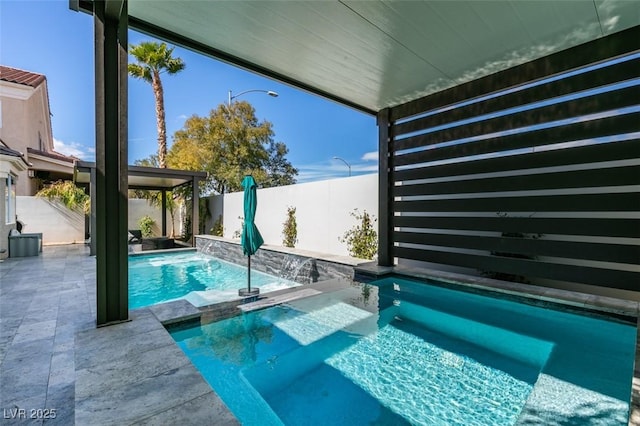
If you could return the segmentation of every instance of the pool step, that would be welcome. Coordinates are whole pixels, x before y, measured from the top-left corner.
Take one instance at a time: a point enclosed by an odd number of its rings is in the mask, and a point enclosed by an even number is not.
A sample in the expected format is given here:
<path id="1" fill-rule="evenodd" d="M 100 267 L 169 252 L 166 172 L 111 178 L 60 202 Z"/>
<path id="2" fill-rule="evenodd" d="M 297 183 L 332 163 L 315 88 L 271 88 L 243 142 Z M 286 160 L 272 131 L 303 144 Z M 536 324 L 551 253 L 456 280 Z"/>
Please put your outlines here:
<path id="1" fill-rule="evenodd" d="M 244 312 L 251 312 L 257 310 L 266 308 L 304 298 L 321 294 L 320 291 L 308 288 L 306 289 L 298 290 L 283 294 L 268 297 L 252 302 L 237 306 Z"/>
<path id="2" fill-rule="evenodd" d="M 340 301 L 334 301 L 332 304 L 305 312 L 300 310 L 301 314 L 276 320 L 273 324 L 292 338 L 302 345 L 308 345 L 340 331 L 354 334 L 365 335 L 377 331 L 377 316 L 369 312 Z"/>

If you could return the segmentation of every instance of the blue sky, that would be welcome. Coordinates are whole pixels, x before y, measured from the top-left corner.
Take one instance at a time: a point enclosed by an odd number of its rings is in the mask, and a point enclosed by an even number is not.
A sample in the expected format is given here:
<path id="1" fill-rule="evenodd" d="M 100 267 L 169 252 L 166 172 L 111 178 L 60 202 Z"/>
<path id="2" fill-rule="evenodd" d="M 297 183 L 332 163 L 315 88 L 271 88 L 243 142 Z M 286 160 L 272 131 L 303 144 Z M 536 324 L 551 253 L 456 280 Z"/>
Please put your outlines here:
<path id="1" fill-rule="evenodd" d="M 223 63 L 177 46 L 173 53 L 185 61 L 186 69 L 178 75 L 163 77 L 168 140 L 171 145 L 173 133 L 182 127 L 186 118 L 194 114 L 203 115 L 227 100 L 229 89 L 236 93 L 252 89 L 272 90 L 280 94 L 276 99 L 261 93 L 249 93 L 239 98 L 251 102 L 259 119 L 273 122 L 276 141 L 284 142 L 290 150 L 288 158 L 299 170 L 298 183 L 347 176 L 347 166 L 333 156 L 341 157 L 351 164 L 353 175 L 377 172 L 377 129 L 374 117 L 297 89 Z M 0 64 L 44 74 L 47 78 L 52 116 L 55 150 L 93 161 L 95 140 L 94 115 L 93 21 L 91 16 L 69 10 L 67 0 L 34 1 L 14 1 L 0 0 Z M 157 152 L 156 124 L 153 93 L 150 85 L 139 80 L 129 79 L 129 163 Z M 128 42 L 135 44 L 151 38 L 131 30 Z"/>

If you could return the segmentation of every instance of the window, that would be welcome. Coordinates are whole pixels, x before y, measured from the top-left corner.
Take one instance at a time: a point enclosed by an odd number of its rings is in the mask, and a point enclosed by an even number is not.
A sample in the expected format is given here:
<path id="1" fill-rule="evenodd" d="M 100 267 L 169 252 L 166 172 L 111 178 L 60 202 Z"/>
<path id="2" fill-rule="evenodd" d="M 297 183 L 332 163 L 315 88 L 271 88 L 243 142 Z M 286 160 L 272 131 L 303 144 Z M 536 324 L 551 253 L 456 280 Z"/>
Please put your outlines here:
<path id="1" fill-rule="evenodd" d="M 5 223 L 8 224 L 15 222 L 16 207 L 16 188 L 15 177 L 12 175 L 10 173 L 6 179 L 5 194 L 5 210 L 6 214 Z"/>

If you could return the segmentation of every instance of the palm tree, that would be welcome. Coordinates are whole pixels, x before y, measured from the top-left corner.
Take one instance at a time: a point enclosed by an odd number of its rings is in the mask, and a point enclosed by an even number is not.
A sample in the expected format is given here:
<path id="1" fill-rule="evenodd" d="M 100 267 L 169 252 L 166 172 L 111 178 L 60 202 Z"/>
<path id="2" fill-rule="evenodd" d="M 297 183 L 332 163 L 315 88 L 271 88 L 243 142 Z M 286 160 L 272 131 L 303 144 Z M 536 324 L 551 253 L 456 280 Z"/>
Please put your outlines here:
<path id="1" fill-rule="evenodd" d="M 128 72 L 132 77 L 142 79 L 147 82 L 151 83 L 155 98 L 158 138 L 158 160 L 160 168 L 166 168 L 166 157 L 167 149 L 163 86 L 161 81 L 160 74 L 165 72 L 171 75 L 175 74 L 181 71 L 185 68 L 185 63 L 179 58 L 172 57 L 174 48 L 167 48 L 166 43 L 150 42 L 142 42 L 137 45 L 130 45 L 130 49 L 129 53 L 136 59 L 137 63 L 128 65 Z"/>

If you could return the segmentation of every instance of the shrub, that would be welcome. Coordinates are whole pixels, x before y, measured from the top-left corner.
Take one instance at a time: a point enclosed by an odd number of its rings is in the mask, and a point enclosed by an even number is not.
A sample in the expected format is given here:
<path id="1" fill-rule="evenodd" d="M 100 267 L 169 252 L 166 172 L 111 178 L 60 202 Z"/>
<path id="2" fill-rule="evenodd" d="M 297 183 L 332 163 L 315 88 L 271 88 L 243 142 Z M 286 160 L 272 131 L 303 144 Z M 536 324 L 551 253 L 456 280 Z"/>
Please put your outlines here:
<path id="1" fill-rule="evenodd" d="M 366 209 L 361 215 L 357 209 L 350 213 L 359 223 L 346 232 L 342 238 L 338 238 L 341 242 L 346 243 L 349 252 L 351 256 L 364 259 L 374 259 L 377 254 L 378 244 L 377 237 L 377 233 L 373 225 L 376 221 L 375 217 L 367 213 Z"/>
<path id="2" fill-rule="evenodd" d="M 84 190 L 78 187 L 73 182 L 60 180 L 48 185 L 36 193 L 36 196 L 46 198 L 51 201 L 56 200 L 60 202 L 71 210 L 82 209 L 86 215 L 90 212 L 90 197 L 84 191 Z"/>
<path id="3" fill-rule="evenodd" d="M 153 235 L 153 227 L 155 224 L 155 220 L 146 214 L 145 216 L 141 217 L 138 223 L 143 237 L 145 238 L 152 237 Z"/>
<path id="4" fill-rule="evenodd" d="M 283 246 L 287 247 L 294 248 L 297 241 L 297 234 L 296 209 L 295 207 L 287 207 L 287 218 L 283 224 L 283 230 L 282 234 L 284 238 L 283 239 Z"/>

